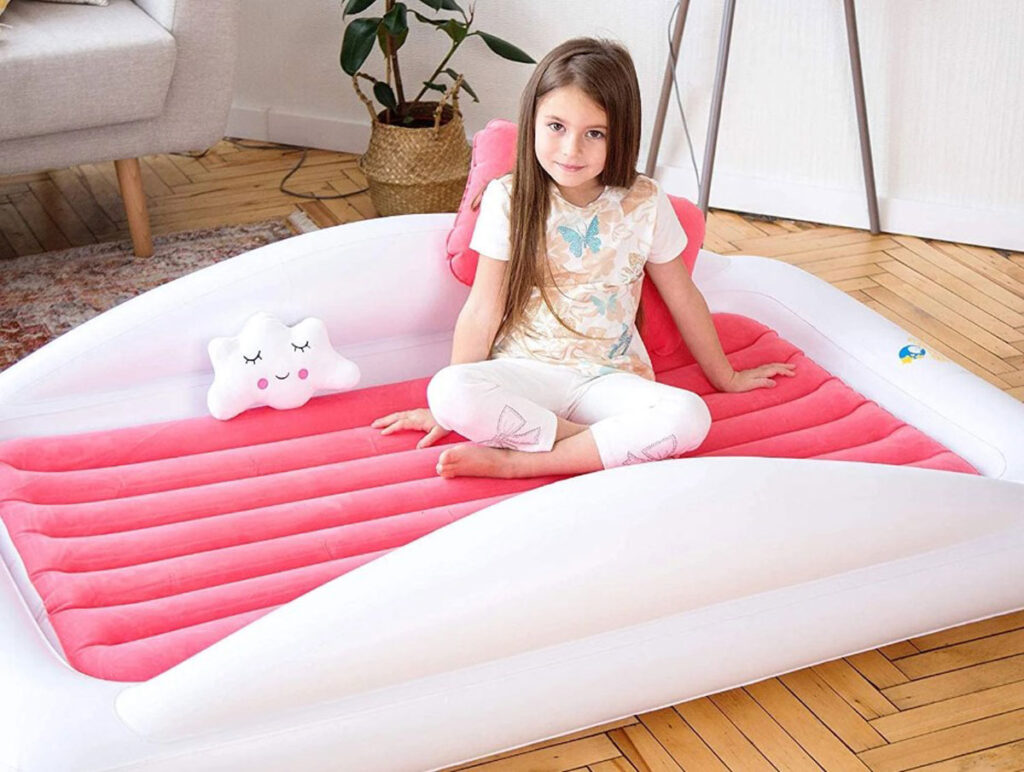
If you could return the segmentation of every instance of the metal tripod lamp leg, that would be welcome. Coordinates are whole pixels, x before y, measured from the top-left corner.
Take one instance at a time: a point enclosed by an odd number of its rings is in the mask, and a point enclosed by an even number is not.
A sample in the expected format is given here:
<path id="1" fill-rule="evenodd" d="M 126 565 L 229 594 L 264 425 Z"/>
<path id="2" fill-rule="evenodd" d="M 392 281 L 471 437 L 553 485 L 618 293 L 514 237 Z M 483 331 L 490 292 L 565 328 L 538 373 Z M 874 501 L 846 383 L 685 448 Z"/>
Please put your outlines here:
<path id="1" fill-rule="evenodd" d="M 726 0 L 724 7 L 713 96 L 700 186 L 699 206 L 706 219 L 708 212 L 708 205 L 724 91 L 735 9 L 735 0 Z"/>
<path id="2" fill-rule="evenodd" d="M 654 177 L 669 102 L 674 82 L 674 72 L 678 62 L 672 52 L 679 52 L 688 11 L 689 0 L 681 0 L 671 41 L 669 54 L 663 81 L 659 103 L 654 123 L 651 144 L 644 173 L 650 177 Z"/>
<path id="3" fill-rule="evenodd" d="M 866 109 L 854 4 L 854 0 L 844 0 L 847 31 L 851 67 L 855 97 L 863 168 L 871 233 L 877 236 L 880 232 L 879 216 Z"/>
<path id="4" fill-rule="evenodd" d="M 844 0 L 850 59 L 854 90 L 871 233 L 877 235 L 880 228 L 871 149 L 866 110 L 854 4 L 854 0 Z M 701 180 L 699 184 L 699 208 L 707 216 L 714 163 L 735 10 L 735 0 L 725 0 L 716 71 Z M 670 50 L 646 168 L 647 176 L 654 175 L 672 84 L 676 62 Z M 673 34 L 673 48 L 678 51 L 686 19 L 689 0 L 682 0 L 680 11 Z"/>

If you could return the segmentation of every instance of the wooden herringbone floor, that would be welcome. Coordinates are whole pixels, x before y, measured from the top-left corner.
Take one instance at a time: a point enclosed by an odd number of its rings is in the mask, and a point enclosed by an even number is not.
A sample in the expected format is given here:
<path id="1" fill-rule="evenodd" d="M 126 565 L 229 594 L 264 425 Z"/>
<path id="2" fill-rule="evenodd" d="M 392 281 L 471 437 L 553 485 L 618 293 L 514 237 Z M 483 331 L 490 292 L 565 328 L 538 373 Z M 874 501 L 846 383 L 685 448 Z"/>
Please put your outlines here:
<path id="1" fill-rule="evenodd" d="M 481 772 L 728 770 L 942 770 L 1024 770 L 1024 611 L 884 647 L 623 721 L 463 767 Z M 1024 255 L 895 235 L 872 236 L 865 231 L 713 211 L 705 247 L 723 254 L 761 254 L 801 265 L 896 322 L 923 343 L 1019 399 L 1024 399 Z M 160 156 L 143 159 L 144 182 L 155 234 L 286 216 L 298 207 L 320 227 L 376 216 L 366 193 L 334 201 L 301 201 L 278 192 L 279 181 L 299 158 L 293 149 L 245 149 L 225 140 L 202 157 Z M 0 179 L 0 277 L 4 258 L 128 236 L 112 164 L 100 164 Z M 300 191 L 329 196 L 356 190 L 365 184 L 352 155 L 310 150 L 306 166 L 287 183 Z"/>

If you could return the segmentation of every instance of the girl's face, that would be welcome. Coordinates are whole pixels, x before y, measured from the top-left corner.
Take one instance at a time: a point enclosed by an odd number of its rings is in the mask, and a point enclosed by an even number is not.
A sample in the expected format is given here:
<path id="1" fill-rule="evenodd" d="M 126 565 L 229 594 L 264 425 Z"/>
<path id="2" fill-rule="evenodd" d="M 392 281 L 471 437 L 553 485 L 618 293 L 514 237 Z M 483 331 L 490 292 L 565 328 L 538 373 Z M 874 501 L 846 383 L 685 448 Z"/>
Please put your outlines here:
<path id="1" fill-rule="evenodd" d="M 598 180 L 606 162 L 608 123 L 605 111 L 577 86 L 566 86 L 552 90 L 538 100 L 535 121 L 535 153 L 541 166 L 553 180 L 566 200 L 579 206 L 587 205 L 602 192 L 603 187 Z"/>

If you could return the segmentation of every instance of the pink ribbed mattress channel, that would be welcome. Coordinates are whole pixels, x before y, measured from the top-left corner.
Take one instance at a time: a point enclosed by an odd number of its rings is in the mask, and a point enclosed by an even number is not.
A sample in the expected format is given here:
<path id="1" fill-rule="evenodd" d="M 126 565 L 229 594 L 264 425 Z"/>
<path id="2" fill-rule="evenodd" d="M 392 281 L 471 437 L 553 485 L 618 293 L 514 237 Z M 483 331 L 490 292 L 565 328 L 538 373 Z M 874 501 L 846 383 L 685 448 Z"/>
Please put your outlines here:
<path id="1" fill-rule="evenodd" d="M 444 445 L 415 450 L 420 433 L 406 432 L 385 436 L 367 426 L 372 419 L 395 410 L 425 405 L 426 378 L 318 398 L 294 411 L 258 409 L 226 422 L 205 418 L 73 436 L 19 439 L 0 444 L 0 512 L 72 666 L 89 675 L 112 680 L 140 681 L 158 674 L 299 595 L 475 511 L 558 478 L 519 480 L 437 478 L 434 464 Z M 908 465 L 976 474 L 965 461 L 847 387 L 770 330 L 744 316 L 718 315 L 715 320 L 726 351 L 737 369 L 775 360 L 796 363 L 798 376 L 778 379 L 778 387 L 742 394 L 716 394 L 686 351 L 654 358 L 659 380 L 701 393 L 714 415 L 710 435 L 694 455 L 731 455 L 834 459 Z"/>

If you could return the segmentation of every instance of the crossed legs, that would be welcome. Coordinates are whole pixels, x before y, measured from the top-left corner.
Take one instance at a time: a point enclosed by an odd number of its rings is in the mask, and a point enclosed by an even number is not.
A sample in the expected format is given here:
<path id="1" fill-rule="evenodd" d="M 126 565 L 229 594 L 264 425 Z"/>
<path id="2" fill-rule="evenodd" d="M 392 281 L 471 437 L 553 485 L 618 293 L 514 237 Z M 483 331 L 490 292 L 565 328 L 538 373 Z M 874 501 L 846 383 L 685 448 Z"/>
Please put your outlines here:
<path id="1" fill-rule="evenodd" d="M 584 473 L 610 467 L 671 457 L 697 447 L 707 434 L 711 418 L 703 401 L 695 394 L 631 374 L 617 373 L 590 379 L 566 367 L 528 361 L 503 359 L 449 367 L 437 374 L 428 387 L 428 401 L 436 421 L 475 442 L 446 449 L 438 459 L 438 473 L 443 477 L 466 476 L 522 477 Z"/>

